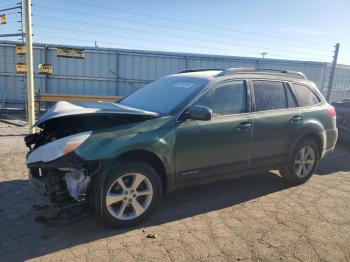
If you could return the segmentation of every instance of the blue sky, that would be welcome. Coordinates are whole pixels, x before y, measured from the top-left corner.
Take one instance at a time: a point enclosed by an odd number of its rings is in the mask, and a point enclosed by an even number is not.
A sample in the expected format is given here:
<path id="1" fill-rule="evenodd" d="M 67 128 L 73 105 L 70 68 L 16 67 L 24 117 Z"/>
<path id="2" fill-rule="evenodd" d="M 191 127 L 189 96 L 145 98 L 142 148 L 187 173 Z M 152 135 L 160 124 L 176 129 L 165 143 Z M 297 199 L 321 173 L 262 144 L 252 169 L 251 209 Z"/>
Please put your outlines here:
<path id="1" fill-rule="evenodd" d="M 84 45 L 93 46 L 96 40 L 98 46 L 185 52 L 260 57 L 262 52 L 267 52 L 266 57 L 271 58 L 294 59 L 331 62 L 335 43 L 341 43 L 338 63 L 350 64 L 350 0 L 308 0 L 281 1 L 273 0 L 260 1 L 256 0 L 223 0 L 219 1 L 195 0 L 158 1 L 154 0 L 143 1 L 139 0 L 122 1 L 118 0 L 93 1 L 73 0 L 33 0 L 33 29 L 35 42 Z M 15 0 L 1 0 L 0 6 L 4 7 L 16 2 Z M 13 30 L 8 24 L 9 29 L 0 28 L 4 32 Z"/>

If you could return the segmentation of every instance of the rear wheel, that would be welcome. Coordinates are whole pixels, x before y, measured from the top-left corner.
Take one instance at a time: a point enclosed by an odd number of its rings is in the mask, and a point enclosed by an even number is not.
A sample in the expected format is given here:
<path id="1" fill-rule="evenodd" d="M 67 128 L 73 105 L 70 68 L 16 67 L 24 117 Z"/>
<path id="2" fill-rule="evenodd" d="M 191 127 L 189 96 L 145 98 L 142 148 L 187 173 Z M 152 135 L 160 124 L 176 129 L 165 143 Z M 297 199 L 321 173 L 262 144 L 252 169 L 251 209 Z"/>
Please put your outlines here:
<path id="1" fill-rule="evenodd" d="M 102 192 L 102 219 L 109 224 L 120 227 L 127 227 L 135 225 L 142 222 L 151 215 L 160 200 L 162 189 L 160 178 L 154 168 L 146 163 L 142 162 L 127 162 L 111 170 Z"/>
<path id="2" fill-rule="evenodd" d="M 317 166 L 320 154 L 317 144 L 313 140 L 309 139 L 305 139 L 299 142 L 294 150 L 292 155 L 287 164 L 284 168 L 280 170 L 281 175 L 288 181 L 296 184 L 300 184 L 306 182 L 313 174 Z"/>

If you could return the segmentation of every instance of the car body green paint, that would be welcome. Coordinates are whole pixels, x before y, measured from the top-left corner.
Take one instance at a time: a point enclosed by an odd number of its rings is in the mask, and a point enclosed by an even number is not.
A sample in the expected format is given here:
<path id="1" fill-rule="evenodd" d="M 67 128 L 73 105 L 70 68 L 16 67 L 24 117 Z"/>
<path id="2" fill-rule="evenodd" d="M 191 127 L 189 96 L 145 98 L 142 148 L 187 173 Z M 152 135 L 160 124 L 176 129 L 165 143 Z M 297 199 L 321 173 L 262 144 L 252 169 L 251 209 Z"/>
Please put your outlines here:
<path id="1" fill-rule="evenodd" d="M 119 103 L 81 103 L 59 102 L 38 119 L 37 126 L 43 130 L 37 134 L 28 135 L 24 140 L 31 151 L 27 157 L 30 179 L 53 203 L 70 204 L 72 198 L 80 202 L 87 200 L 98 216 L 111 222 L 110 208 L 121 210 L 131 214 L 129 226 L 139 222 L 145 212 L 151 212 L 155 205 L 136 218 L 132 218 L 145 202 L 135 194 L 148 194 L 156 204 L 163 192 L 168 192 L 188 186 L 263 172 L 274 169 L 280 170 L 282 176 L 291 182 L 305 182 L 313 173 L 317 166 L 318 156 L 323 157 L 334 150 L 338 135 L 334 108 L 329 105 L 315 85 L 300 73 L 283 71 L 262 73 L 243 69 L 217 70 L 180 73 L 172 76 L 168 83 L 166 76 L 162 81 L 147 86 L 134 96 L 132 95 Z M 307 161 L 312 161 L 312 169 L 303 180 L 296 180 L 296 168 L 306 169 Z M 305 151 L 305 144 L 310 148 L 313 158 Z M 152 181 L 148 185 L 144 180 L 145 176 Z M 122 222 L 115 217 L 116 225 Z M 267 88 L 276 88 L 273 92 Z"/>
<path id="2" fill-rule="evenodd" d="M 322 156 L 327 152 L 332 151 L 337 140 L 336 120 L 327 114 L 329 106 L 317 88 L 311 81 L 298 78 L 288 75 L 260 74 L 237 74 L 227 76 L 208 76 L 208 84 L 191 102 L 168 115 L 150 116 L 143 120 L 104 129 L 96 129 L 88 139 L 76 149 L 75 153 L 84 161 L 107 160 L 110 164 L 119 157 L 127 153 L 140 150 L 149 152 L 157 156 L 161 161 L 164 167 L 166 176 L 171 177 L 168 186 L 172 188 L 178 184 L 184 185 L 193 180 L 198 181 L 205 178 L 215 178 L 232 173 L 248 173 L 243 171 L 255 169 L 267 169 L 278 168 L 287 161 L 297 142 L 306 135 L 313 135 L 318 137 L 321 142 Z M 206 91 L 218 84 L 229 80 L 244 80 L 247 84 L 248 100 L 248 112 L 244 113 L 221 116 L 212 116 L 211 120 L 205 121 L 182 118 L 189 106 Z M 309 86 L 321 99 L 319 104 L 307 107 L 299 107 L 257 112 L 254 109 L 254 98 L 252 80 L 269 80 L 290 83 L 297 82 Z M 239 123 L 251 122 L 250 127 L 245 130 L 240 130 Z M 300 115 L 302 120 L 296 123 L 292 122 L 292 117 Z"/>
<path id="3" fill-rule="evenodd" d="M 194 177 L 208 177 L 221 174 L 220 167 L 226 168 L 231 171 L 238 171 L 250 168 L 250 149 L 252 130 L 251 128 L 244 131 L 238 130 L 237 125 L 241 122 L 249 121 L 252 117 L 250 113 L 233 115 L 213 117 L 210 121 L 189 120 L 177 124 L 176 131 L 176 174 L 177 172 L 176 182 L 183 182 Z M 201 172 L 207 168 L 208 172 Z"/>
<path id="4" fill-rule="evenodd" d="M 159 157 L 163 163 L 164 166 L 167 173 L 174 173 L 174 156 L 175 134 L 175 117 L 171 116 L 167 116 L 163 117 L 155 118 L 140 122 L 133 123 L 103 130 L 99 130 L 93 133 L 92 136 L 79 147 L 76 152 L 81 158 L 87 161 L 116 158 L 125 153 L 138 150 L 143 150 L 151 152 Z"/>

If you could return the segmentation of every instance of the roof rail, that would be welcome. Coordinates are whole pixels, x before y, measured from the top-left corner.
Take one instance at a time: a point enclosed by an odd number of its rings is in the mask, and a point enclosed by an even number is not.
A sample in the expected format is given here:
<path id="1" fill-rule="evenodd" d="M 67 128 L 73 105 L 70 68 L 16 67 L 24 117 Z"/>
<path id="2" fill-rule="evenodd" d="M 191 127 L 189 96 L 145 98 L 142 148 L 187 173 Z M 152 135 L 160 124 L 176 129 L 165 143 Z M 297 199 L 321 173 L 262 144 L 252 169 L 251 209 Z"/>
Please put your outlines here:
<path id="1" fill-rule="evenodd" d="M 257 72 L 261 72 L 269 74 L 285 74 L 289 75 L 303 79 L 307 79 L 306 75 L 304 73 L 300 72 L 287 70 L 271 69 L 266 69 L 246 68 L 229 68 L 231 69 L 227 69 L 218 74 L 218 76 L 223 76 L 235 74 L 240 74 L 238 73 L 244 74 Z"/>
<path id="2" fill-rule="evenodd" d="M 186 69 L 179 72 L 176 74 L 185 73 L 195 72 L 208 71 L 222 71 L 226 69 L 219 69 L 215 68 L 217 69 Z"/>

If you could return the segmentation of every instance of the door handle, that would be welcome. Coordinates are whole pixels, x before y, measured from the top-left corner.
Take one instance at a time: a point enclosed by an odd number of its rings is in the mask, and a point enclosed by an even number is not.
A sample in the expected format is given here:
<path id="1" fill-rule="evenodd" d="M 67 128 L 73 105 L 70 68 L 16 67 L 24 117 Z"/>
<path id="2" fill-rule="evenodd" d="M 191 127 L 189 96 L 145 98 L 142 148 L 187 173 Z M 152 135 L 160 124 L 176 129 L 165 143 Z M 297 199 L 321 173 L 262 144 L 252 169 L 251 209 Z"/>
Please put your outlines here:
<path id="1" fill-rule="evenodd" d="M 297 123 L 302 121 L 302 116 L 300 115 L 296 115 L 294 116 L 290 119 L 290 123 Z"/>
<path id="2" fill-rule="evenodd" d="M 252 123 L 247 121 L 243 122 L 242 122 L 237 125 L 236 128 L 241 131 L 244 131 L 252 127 Z"/>

